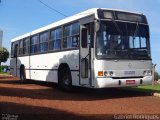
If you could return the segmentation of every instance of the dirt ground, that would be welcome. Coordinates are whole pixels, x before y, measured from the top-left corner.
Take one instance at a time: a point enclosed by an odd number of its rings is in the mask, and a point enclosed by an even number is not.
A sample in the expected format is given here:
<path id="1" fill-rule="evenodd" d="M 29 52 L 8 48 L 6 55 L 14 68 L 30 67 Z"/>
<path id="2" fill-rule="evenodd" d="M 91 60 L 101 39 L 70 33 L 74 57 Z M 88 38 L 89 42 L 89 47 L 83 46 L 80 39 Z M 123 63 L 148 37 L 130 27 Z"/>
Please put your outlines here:
<path id="1" fill-rule="evenodd" d="M 128 90 L 120 89 L 95 89 L 79 88 L 75 88 L 73 92 L 68 93 L 60 90 L 55 84 L 49 83 L 30 81 L 26 84 L 21 84 L 18 78 L 12 77 L 0 76 L 0 119 L 7 120 L 4 118 L 11 118 L 15 120 L 31 120 L 29 119 L 38 120 L 53 120 L 57 119 L 68 120 L 97 120 L 106 119 L 104 120 L 113 119 L 118 119 L 117 116 L 123 118 L 122 114 L 123 115 L 153 115 L 160 119 L 160 98 L 152 96 L 146 93 Z"/>

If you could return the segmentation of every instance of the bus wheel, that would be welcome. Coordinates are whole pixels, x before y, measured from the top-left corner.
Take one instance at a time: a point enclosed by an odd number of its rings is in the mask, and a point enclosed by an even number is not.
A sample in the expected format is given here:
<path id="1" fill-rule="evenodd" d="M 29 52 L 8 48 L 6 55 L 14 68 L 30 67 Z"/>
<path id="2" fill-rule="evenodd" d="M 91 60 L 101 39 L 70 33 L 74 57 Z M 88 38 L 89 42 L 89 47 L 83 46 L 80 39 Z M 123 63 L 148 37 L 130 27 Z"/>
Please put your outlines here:
<path id="1" fill-rule="evenodd" d="M 66 91 L 71 91 L 73 86 L 72 85 L 72 81 L 71 74 L 69 69 L 65 69 L 61 71 L 62 75 L 60 78 L 60 79 L 59 83 L 61 88 Z"/>
<path id="2" fill-rule="evenodd" d="M 20 79 L 22 83 L 25 83 L 26 81 L 26 76 L 24 67 L 23 66 L 20 70 Z"/>

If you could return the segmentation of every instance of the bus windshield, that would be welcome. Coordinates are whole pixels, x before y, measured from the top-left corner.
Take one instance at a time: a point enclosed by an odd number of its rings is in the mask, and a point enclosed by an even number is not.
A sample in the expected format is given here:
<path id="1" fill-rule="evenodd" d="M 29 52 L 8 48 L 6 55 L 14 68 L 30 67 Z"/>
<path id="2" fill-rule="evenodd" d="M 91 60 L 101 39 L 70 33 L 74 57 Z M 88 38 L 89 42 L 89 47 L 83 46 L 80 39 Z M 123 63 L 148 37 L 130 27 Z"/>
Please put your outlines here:
<path id="1" fill-rule="evenodd" d="M 113 21 L 101 21 L 100 25 L 100 29 L 97 35 L 97 57 L 100 58 L 110 58 L 115 59 L 113 58 L 120 59 L 151 59 L 150 56 L 150 52 L 149 33 L 149 29 L 148 25 L 147 25 L 136 23 L 119 22 Z"/>

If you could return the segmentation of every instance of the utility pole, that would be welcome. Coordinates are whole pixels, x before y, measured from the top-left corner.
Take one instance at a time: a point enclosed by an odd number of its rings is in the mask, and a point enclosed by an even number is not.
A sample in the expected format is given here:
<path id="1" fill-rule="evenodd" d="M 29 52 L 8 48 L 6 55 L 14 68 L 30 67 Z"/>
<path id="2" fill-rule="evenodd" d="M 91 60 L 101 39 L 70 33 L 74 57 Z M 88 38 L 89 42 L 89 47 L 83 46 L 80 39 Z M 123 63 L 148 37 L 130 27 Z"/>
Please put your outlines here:
<path id="1" fill-rule="evenodd" d="M 152 64 L 152 84 L 153 86 L 155 81 L 154 78 L 155 68 L 157 64 Z"/>
<path id="2" fill-rule="evenodd" d="M 0 47 L 2 47 L 2 42 L 3 36 L 3 32 L 0 28 Z"/>

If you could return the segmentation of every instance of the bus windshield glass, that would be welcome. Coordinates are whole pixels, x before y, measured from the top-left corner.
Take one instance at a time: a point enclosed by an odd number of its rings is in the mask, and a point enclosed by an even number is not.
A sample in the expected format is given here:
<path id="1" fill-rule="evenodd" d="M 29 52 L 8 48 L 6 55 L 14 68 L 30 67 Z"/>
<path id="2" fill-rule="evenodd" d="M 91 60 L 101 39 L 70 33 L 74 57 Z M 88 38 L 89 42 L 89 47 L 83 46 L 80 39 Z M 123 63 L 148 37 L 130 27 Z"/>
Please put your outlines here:
<path id="1" fill-rule="evenodd" d="M 136 23 L 119 22 L 113 21 L 101 21 L 100 25 L 100 29 L 97 35 L 97 57 L 99 58 L 126 59 L 151 59 L 150 54 L 149 32 L 149 28 L 148 25 L 147 25 Z"/>

